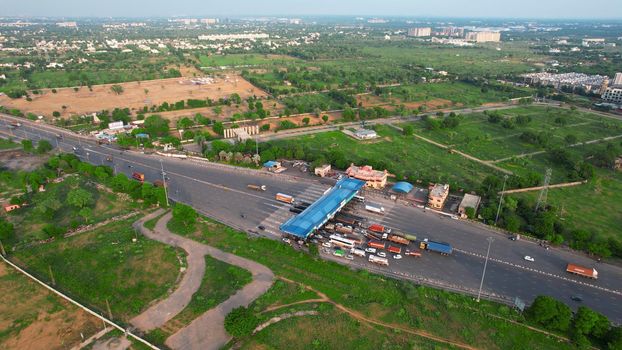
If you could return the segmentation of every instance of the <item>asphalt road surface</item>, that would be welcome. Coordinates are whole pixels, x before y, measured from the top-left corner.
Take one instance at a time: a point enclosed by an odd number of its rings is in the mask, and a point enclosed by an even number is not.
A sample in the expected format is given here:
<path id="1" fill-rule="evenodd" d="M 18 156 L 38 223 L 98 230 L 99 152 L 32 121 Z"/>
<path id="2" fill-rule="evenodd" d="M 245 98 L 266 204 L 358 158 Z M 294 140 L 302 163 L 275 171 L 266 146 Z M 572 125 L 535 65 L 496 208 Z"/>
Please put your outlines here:
<path id="1" fill-rule="evenodd" d="M 409 257 L 399 261 L 391 261 L 390 271 L 430 279 L 451 286 L 459 286 L 467 290 L 478 289 L 489 237 L 494 237 L 483 287 L 484 293 L 501 295 L 511 299 L 518 297 L 529 303 L 537 295 L 551 295 L 577 308 L 580 304 L 571 300 L 571 296 L 578 295 L 584 299 L 582 303 L 606 315 L 616 323 L 622 323 L 622 268 L 594 261 L 582 255 L 556 249 L 547 250 L 529 241 L 512 241 L 490 229 L 479 225 L 456 220 L 417 208 L 404 206 L 385 199 L 379 199 L 387 211 L 383 216 L 366 213 L 370 221 L 377 221 L 398 229 L 415 234 L 419 237 L 451 243 L 456 250 L 451 257 L 443 257 L 426 251 L 420 260 Z M 67 131 L 18 119 L 22 126 L 9 131 L 6 117 L 0 116 L 0 130 L 2 134 L 33 139 L 45 138 L 66 152 L 71 152 L 75 146 L 79 157 L 94 164 L 104 164 L 130 176 L 135 171 L 144 173 L 148 182 L 163 178 L 160 168 L 164 168 L 169 186 L 169 198 L 191 205 L 204 214 L 238 229 L 274 238 L 280 237 L 278 226 L 293 215 L 288 206 L 273 199 L 277 191 L 293 195 L 297 201 L 312 201 L 320 197 L 330 186 L 318 180 L 268 174 L 264 172 L 225 166 L 202 161 L 173 159 L 136 152 L 122 152 L 113 145 L 96 146 L 92 141 L 88 142 Z M 569 262 L 596 268 L 599 272 L 599 280 L 591 280 L 565 273 L 565 265 Z M 267 185 L 267 191 L 254 191 L 247 188 L 248 183 Z M 529 262 L 522 259 L 526 255 L 534 256 L 535 262 Z M 355 257 L 362 266 L 369 263 Z M 62 139 L 55 138 L 58 133 L 64 134 Z M 112 162 L 105 161 L 111 155 Z"/>

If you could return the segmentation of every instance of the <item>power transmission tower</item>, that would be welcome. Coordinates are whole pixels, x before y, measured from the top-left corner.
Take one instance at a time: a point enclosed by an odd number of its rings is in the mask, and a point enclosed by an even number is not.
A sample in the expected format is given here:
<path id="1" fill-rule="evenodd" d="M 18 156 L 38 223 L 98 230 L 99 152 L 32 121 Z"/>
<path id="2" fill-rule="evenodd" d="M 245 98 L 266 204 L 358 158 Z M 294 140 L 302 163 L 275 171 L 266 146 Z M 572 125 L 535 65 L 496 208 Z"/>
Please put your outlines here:
<path id="1" fill-rule="evenodd" d="M 540 207 L 546 205 L 548 190 L 552 173 L 552 169 L 551 168 L 547 168 L 546 170 L 543 187 L 540 192 L 537 203 L 534 211 L 538 211 Z"/>

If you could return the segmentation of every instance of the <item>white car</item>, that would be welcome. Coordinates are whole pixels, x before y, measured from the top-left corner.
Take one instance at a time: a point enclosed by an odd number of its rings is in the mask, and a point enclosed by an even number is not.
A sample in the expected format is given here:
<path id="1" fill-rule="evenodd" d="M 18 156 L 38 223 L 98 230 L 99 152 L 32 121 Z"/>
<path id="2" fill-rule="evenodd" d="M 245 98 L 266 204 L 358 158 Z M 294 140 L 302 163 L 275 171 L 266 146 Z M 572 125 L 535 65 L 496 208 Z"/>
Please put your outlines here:
<path id="1" fill-rule="evenodd" d="M 373 248 L 369 247 L 365 249 L 365 252 L 373 254 L 376 253 L 376 248 Z"/>
<path id="2" fill-rule="evenodd" d="M 285 238 L 285 237 L 281 240 L 284 242 L 288 244 L 292 242 L 291 241 L 289 238 Z"/>
<path id="3" fill-rule="evenodd" d="M 325 243 L 322 243 L 322 246 L 327 248 L 331 248 L 331 243 L 327 242 L 323 242 Z"/>
<path id="4" fill-rule="evenodd" d="M 532 262 L 536 261 L 535 260 L 533 257 L 529 256 L 526 256 L 525 255 L 524 260 Z"/>
<path id="5" fill-rule="evenodd" d="M 354 256 L 352 255 L 346 255 L 345 258 L 347 260 L 354 260 Z"/>
<path id="6" fill-rule="evenodd" d="M 377 256 L 381 257 L 386 258 L 386 253 L 384 252 L 379 252 L 378 251 Z"/>
<path id="7" fill-rule="evenodd" d="M 397 260 L 402 259 L 402 255 L 398 254 L 394 255 L 393 258 Z"/>

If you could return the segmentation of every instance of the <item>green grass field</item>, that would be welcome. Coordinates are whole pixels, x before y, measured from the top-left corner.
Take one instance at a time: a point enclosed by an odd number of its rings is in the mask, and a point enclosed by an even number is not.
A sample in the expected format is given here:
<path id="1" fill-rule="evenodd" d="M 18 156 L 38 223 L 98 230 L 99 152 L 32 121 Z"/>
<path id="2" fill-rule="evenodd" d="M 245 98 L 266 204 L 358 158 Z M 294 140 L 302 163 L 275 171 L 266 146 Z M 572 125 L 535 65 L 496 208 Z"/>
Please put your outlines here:
<path id="1" fill-rule="evenodd" d="M 533 348 L 560 349 L 571 348 L 566 344 L 560 343 L 541 334 L 491 317 L 494 315 L 521 322 L 523 317 L 506 306 L 486 301 L 477 304 L 471 297 L 441 291 L 379 276 L 365 271 L 354 271 L 345 266 L 315 258 L 303 252 L 293 250 L 288 246 L 276 241 L 260 238 L 251 238 L 247 235 L 209 220 L 207 224 L 200 224 L 197 230 L 190 237 L 232 253 L 257 261 L 271 268 L 275 274 L 309 286 L 325 294 L 331 299 L 370 318 L 412 329 L 420 329 L 444 338 L 470 344 L 478 348 L 521 349 Z M 356 348 L 363 343 L 357 335 L 371 332 L 386 341 L 367 340 L 375 345 L 382 344 L 386 347 L 412 348 L 408 341 L 418 344 L 442 346 L 410 335 L 403 338 L 392 329 L 383 328 L 376 333 L 365 325 L 357 326 L 358 322 L 331 308 L 319 308 L 321 316 L 291 319 L 267 328 L 248 341 L 248 348 L 253 347 L 254 341 L 278 348 L 284 343 L 279 338 L 287 330 L 291 345 L 297 348 L 309 347 L 317 337 L 320 344 L 325 344 L 328 349 L 339 339 L 342 348 Z M 250 309 L 259 314 L 270 305 L 280 305 L 316 297 L 309 293 L 292 286 L 280 286 L 276 284 L 275 289 L 256 301 Z M 259 317 L 264 319 L 288 310 L 284 308 Z M 344 337 L 330 336 L 330 325 L 334 325 L 335 331 Z M 293 310 L 308 310 L 308 305 L 296 305 Z M 392 335 L 399 336 L 393 341 Z M 347 336 L 349 329 L 353 335 Z"/>
<path id="2" fill-rule="evenodd" d="M 20 145 L 16 143 L 9 139 L 0 138 L 0 150 L 12 149 L 16 148 L 20 148 Z"/>
<path id="3" fill-rule="evenodd" d="M 107 315 L 106 299 L 109 303 L 114 319 L 126 321 L 146 308 L 150 302 L 165 296 L 167 292 L 174 284 L 179 273 L 178 252 L 174 249 L 160 243 L 149 240 L 136 233 L 131 225 L 134 219 L 126 221 L 119 221 L 67 239 L 58 239 L 53 242 L 22 249 L 13 253 L 13 258 L 47 282 L 51 282 L 49 270 L 51 268 L 57 287 L 84 302 L 94 307 Z"/>
<path id="4" fill-rule="evenodd" d="M 285 56 L 254 54 L 228 54 L 224 55 L 214 55 L 210 56 L 202 55 L 198 58 L 202 67 L 218 67 L 225 66 L 230 67 L 268 65 L 277 65 L 287 63 L 296 60 L 295 57 Z"/>

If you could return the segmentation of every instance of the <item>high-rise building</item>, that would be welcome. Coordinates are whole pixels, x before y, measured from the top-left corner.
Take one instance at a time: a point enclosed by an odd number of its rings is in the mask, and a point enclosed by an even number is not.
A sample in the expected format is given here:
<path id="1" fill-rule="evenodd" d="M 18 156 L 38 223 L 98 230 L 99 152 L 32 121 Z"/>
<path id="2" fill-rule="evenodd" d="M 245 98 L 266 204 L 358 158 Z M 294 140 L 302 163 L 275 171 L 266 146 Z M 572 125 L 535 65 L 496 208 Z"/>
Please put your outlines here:
<path id="1" fill-rule="evenodd" d="M 420 27 L 416 28 L 412 28 L 408 30 L 408 36 L 415 37 L 427 37 L 431 36 L 431 31 L 432 31 L 430 27 Z"/>
<path id="2" fill-rule="evenodd" d="M 481 31 L 479 32 L 469 32 L 466 36 L 466 40 L 468 41 L 472 41 L 480 43 L 485 42 L 499 42 L 501 37 L 501 32 Z"/>
<path id="3" fill-rule="evenodd" d="M 601 98 L 605 101 L 610 103 L 621 104 L 622 104 L 622 88 L 614 88 L 610 87 L 602 94 Z"/>
<path id="4" fill-rule="evenodd" d="M 620 72 L 616 73 L 612 83 L 611 82 L 611 86 L 618 87 L 622 86 L 622 73 L 618 73 Z"/>

